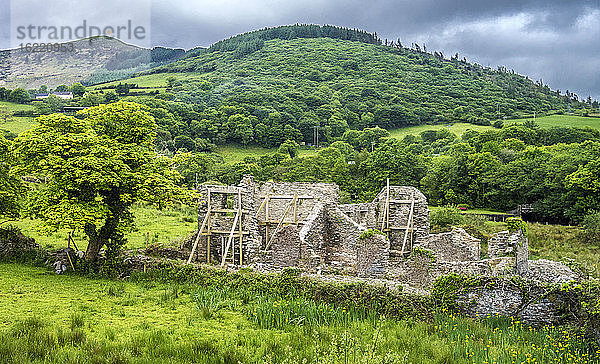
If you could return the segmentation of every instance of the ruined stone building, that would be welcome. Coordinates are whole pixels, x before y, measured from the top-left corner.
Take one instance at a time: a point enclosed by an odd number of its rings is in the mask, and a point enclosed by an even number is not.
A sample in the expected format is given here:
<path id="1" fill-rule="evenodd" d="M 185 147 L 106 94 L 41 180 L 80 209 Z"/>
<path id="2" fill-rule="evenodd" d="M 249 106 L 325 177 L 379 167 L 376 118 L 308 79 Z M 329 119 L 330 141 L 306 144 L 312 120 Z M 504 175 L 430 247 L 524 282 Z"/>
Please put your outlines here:
<path id="1" fill-rule="evenodd" d="M 371 203 L 339 204 L 339 186 L 329 183 L 270 182 L 258 183 L 250 176 L 245 176 L 237 186 L 203 185 L 199 188 L 204 200 L 198 211 L 198 233 L 189 244 L 189 262 L 198 262 L 250 266 L 263 270 L 274 270 L 286 267 L 297 267 L 311 273 L 342 274 L 400 281 L 415 287 L 428 287 L 440 276 L 453 273 L 493 276 L 505 274 L 517 274 L 529 278 L 543 276 L 553 282 L 571 274 L 561 267 L 539 261 L 528 261 L 527 239 L 520 233 L 501 232 L 490 239 L 487 252 L 481 252 L 481 242 L 460 228 L 441 234 L 429 234 L 429 212 L 426 197 L 415 187 L 385 185 Z"/>
<path id="2" fill-rule="evenodd" d="M 329 183 L 302 183 L 276 182 L 256 183 L 251 176 L 247 176 L 236 186 L 201 185 L 200 191 L 205 201 L 200 205 L 198 218 L 200 235 L 196 239 L 190 259 L 202 262 L 228 263 L 274 268 L 293 266 L 304 268 L 310 271 L 345 272 L 366 275 L 386 274 L 390 261 L 409 254 L 415 244 L 423 244 L 429 236 L 428 206 L 425 196 L 414 187 L 385 186 L 371 203 L 351 204 L 339 204 L 339 186 Z"/>

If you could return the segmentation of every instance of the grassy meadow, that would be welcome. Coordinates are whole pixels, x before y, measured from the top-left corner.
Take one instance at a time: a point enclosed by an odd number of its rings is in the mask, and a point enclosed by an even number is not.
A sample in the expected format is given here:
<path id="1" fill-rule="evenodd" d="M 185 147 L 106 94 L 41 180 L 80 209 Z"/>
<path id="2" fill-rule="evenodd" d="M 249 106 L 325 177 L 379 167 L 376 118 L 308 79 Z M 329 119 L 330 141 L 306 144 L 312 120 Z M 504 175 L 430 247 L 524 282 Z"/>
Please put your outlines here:
<path id="1" fill-rule="evenodd" d="M 0 121 L 0 130 L 5 130 L 17 135 L 31 128 L 35 123 L 32 117 L 13 117 L 12 120 L 5 123 Z"/>
<path id="2" fill-rule="evenodd" d="M 145 246 L 147 232 L 149 236 L 149 243 L 170 246 L 179 246 L 180 242 L 191 234 L 197 227 L 197 215 L 194 208 L 185 206 L 178 206 L 161 210 L 146 205 L 138 204 L 132 210 L 135 220 L 133 229 L 127 235 L 128 244 L 126 248 L 131 249 L 141 248 Z M 27 218 L 11 223 L 21 229 L 24 234 L 35 239 L 37 243 L 46 248 L 56 248 L 66 246 L 69 230 L 64 228 L 57 231 L 48 231 L 42 228 L 40 220 Z M 85 250 L 87 246 L 87 240 L 82 231 L 73 231 L 73 238 L 78 249 Z"/>
<path id="3" fill-rule="evenodd" d="M 549 116 L 539 117 L 535 118 L 535 122 L 542 128 L 559 127 L 589 127 L 595 129 L 600 129 L 600 117 L 588 117 L 568 115 L 551 115 Z M 509 125 L 512 123 L 523 122 L 526 120 L 533 120 L 533 116 L 525 119 L 506 120 L 505 124 Z"/>
<path id="4" fill-rule="evenodd" d="M 5 130 L 15 134 L 19 134 L 24 131 L 30 129 L 34 125 L 33 118 L 29 117 L 12 117 L 12 120 L 6 122 L 0 121 L 0 130 Z M 9 102 L 4 101 L 0 101 L 0 108 L 5 108 L 9 111 L 13 112 L 20 111 L 29 111 L 34 110 L 34 106 L 27 104 L 20 104 Z"/>
<path id="5" fill-rule="evenodd" d="M 455 124 L 422 125 L 393 129 L 389 131 L 392 137 L 400 139 L 408 135 L 418 135 L 423 132 L 429 130 L 437 130 L 446 129 L 460 137 L 468 130 L 482 131 L 494 129 L 492 126 L 484 126 L 465 123 L 453 123 Z M 588 127 L 596 129 L 600 129 L 600 118 L 596 117 L 587 117 L 567 115 L 551 115 L 549 116 L 537 117 L 535 121 L 537 125 L 543 128 L 560 127 L 577 127 L 581 128 Z M 527 120 L 533 120 L 533 116 L 529 118 L 504 120 L 504 124 L 509 125 L 517 123 L 521 123 Z"/>
<path id="6" fill-rule="evenodd" d="M 0 264 L 0 363 L 329 363 L 525 363 L 538 362 L 587 363 L 598 362 L 597 348 L 573 331 L 551 327 L 532 329 L 519 322 L 503 318 L 491 318 L 478 321 L 460 318 L 441 311 L 430 321 L 394 320 L 363 313 L 353 308 L 315 302 L 287 295 L 279 296 L 255 295 L 249 287 L 227 290 L 217 287 L 203 287 L 186 284 L 168 284 L 141 278 L 125 281 L 112 281 L 72 275 L 57 276 L 41 268 L 12 264 Z"/>
<path id="7" fill-rule="evenodd" d="M 179 80 L 197 80 L 202 79 L 202 76 L 192 72 L 193 73 L 165 73 L 145 75 L 131 78 L 94 85 L 88 88 L 92 90 L 108 87 L 113 87 L 121 83 L 126 83 L 135 84 L 139 87 L 146 87 L 158 89 L 166 88 L 167 78 L 174 77 Z"/>
<path id="8" fill-rule="evenodd" d="M 439 130 L 446 129 L 460 137 L 468 130 L 484 131 L 494 128 L 490 126 L 485 126 L 477 125 L 466 123 L 456 123 L 452 124 L 425 125 L 411 126 L 410 127 L 391 129 L 390 132 L 390 136 L 396 138 L 401 139 L 408 135 L 418 135 L 424 131 L 433 130 Z"/>
<path id="9" fill-rule="evenodd" d="M 246 157 L 259 157 L 276 152 L 278 148 L 265 148 L 257 146 L 248 146 L 231 144 L 231 145 L 218 146 L 215 150 L 215 152 L 222 157 L 226 163 L 235 163 L 243 161 Z M 315 149 L 310 147 L 301 147 L 298 151 L 298 156 L 307 156 L 315 153 Z"/>

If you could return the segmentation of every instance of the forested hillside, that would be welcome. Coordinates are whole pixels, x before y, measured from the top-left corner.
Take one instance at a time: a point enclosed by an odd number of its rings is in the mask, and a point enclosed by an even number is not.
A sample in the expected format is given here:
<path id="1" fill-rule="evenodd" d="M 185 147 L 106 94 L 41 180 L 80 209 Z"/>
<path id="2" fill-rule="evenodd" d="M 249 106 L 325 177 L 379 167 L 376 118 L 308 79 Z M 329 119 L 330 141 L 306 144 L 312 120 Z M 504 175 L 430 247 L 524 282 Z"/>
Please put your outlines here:
<path id="1" fill-rule="evenodd" d="M 414 44 L 410 50 L 395 42 L 381 42 L 376 35 L 341 28 L 312 26 L 288 26 L 249 33 L 216 43 L 207 50 L 193 52 L 179 61 L 151 70 L 146 73 L 173 73 L 171 93 L 174 100 L 194 105 L 199 114 L 186 122 L 184 130 L 168 130 L 173 134 L 182 134 L 220 144 L 231 142 L 275 146 L 288 139 L 307 142 L 313 141 L 314 127 L 319 127 L 321 142 L 334 142 L 347 130 L 378 126 L 386 129 L 428 123 L 467 122 L 475 124 L 488 125 L 498 118 L 510 118 L 532 113 L 561 112 L 592 106 L 577 101 L 577 96 L 553 91 L 541 81 L 534 81 L 503 68 L 495 70 L 470 63 L 456 55 L 447 60 L 440 52 L 427 53 L 424 48 Z M 180 77 L 181 73 L 191 73 L 201 76 L 197 78 Z"/>

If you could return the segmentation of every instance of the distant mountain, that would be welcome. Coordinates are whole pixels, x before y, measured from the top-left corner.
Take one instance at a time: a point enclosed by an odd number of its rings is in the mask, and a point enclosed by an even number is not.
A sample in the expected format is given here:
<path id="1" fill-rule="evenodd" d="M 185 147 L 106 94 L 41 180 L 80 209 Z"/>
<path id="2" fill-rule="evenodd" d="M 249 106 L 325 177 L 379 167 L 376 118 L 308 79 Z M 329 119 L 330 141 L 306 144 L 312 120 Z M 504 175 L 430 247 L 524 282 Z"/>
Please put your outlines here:
<path id="1" fill-rule="evenodd" d="M 53 88 L 61 84 L 71 84 L 77 82 L 92 84 L 126 78 L 133 74 L 177 59 L 185 55 L 185 50 L 159 47 L 152 49 L 147 49 L 127 44 L 119 40 L 108 37 L 94 37 L 65 43 L 62 50 L 31 49 L 19 48 L 0 51 L 0 86 L 11 88 L 21 87 L 26 89 L 37 88 L 42 85 Z"/>

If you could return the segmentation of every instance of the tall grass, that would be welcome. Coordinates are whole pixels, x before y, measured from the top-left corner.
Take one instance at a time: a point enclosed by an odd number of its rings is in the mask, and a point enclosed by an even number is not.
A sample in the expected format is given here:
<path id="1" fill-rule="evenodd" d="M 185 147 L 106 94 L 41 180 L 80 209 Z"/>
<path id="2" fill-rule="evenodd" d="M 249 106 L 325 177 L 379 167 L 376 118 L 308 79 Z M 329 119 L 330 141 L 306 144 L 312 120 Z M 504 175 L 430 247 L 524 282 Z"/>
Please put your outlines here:
<path id="1" fill-rule="evenodd" d="M 307 300 L 299 297 L 290 299 L 274 299 L 267 297 L 259 297 L 255 303 L 247 308 L 246 312 L 249 319 L 262 329 L 283 329 L 290 326 L 346 326 L 353 322 L 360 321 L 375 322 L 376 316 L 372 313 L 351 308 L 341 308 L 322 302 L 318 303 L 311 300 Z"/>
<path id="2" fill-rule="evenodd" d="M 546 327 L 537 329 L 528 327 L 519 322 L 497 317 L 481 320 L 460 318 L 441 311 L 430 320 L 377 318 L 372 312 L 354 309 L 348 305 L 315 302 L 307 297 L 282 296 L 254 291 L 249 281 L 234 288 L 217 285 L 206 287 L 184 284 L 114 282 L 77 276 L 59 276 L 48 274 L 41 268 L 10 264 L 0 264 L 0 363 L 345 363 L 525 363 L 529 362 L 598 363 L 598 345 L 569 328 Z"/>
<path id="3" fill-rule="evenodd" d="M 451 314 L 437 314 L 435 330 L 442 337 L 453 344 L 453 357 L 465 357 L 471 359 L 473 363 L 493 362 L 506 363 L 546 363 L 553 362 L 576 363 L 598 363 L 598 345 L 590 344 L 583 335 L 574 331 L 552 326 L 546 326 L 539 328 L 530 327 L 515 319 L 497 316 L 484 319 L 479 321 L 465 320 Z"/>

